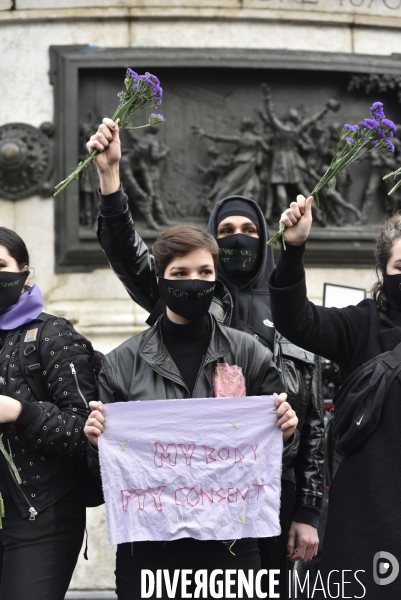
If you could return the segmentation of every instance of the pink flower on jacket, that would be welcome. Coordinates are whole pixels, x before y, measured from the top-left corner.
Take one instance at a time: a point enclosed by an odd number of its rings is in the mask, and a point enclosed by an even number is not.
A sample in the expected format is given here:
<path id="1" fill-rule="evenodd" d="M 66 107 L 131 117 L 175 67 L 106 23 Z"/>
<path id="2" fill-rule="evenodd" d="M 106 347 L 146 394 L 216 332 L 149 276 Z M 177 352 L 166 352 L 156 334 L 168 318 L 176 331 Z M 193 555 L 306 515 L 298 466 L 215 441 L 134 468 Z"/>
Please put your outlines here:
<path id="1" fill-rule="evenodd" d="M 213 381 L 214 393 L 216 398 L 225 397 L 242 397 L 246 396 L 246 391 L 245 380 L 240 366 L 234 365 L 230 365 L 226 363 L 217 363 L 213 376 Z"/>

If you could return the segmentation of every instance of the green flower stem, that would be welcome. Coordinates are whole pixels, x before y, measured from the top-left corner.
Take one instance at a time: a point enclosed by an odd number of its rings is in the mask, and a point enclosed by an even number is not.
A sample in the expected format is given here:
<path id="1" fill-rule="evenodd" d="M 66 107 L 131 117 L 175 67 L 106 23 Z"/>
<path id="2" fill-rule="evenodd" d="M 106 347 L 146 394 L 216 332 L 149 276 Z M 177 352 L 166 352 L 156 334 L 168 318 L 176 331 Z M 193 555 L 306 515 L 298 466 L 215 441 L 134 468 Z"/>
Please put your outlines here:
<path id="1" fill-rule="evenodd" d="M 276 233 L 268 240 L 267 245 L 272 246 L 278 244 L 280 240 L 281 237 L 282 239 L 284 250 L 286 250 L 285 240 L 283 235 L 286 228 L 287 228 L 286 225 L 282 225 Z"/>
<path id="2" fill-rule="evenodd" d="M 68 186 L 74 179 L 78 179 L 79 175 L 94 159 L 99 153 L 99 151 L 95 149 L 89 154 L 85 158 L 76 168 L 70 176 L 55 186 L 55 190 L 54 196 L 56 196 Z"/>
<path id="3" fill-rule="evenodd" d="M 128 124 L 136 113 L 146 108 L 155 108 L 161 103 L 161 98 L 155 99 L 148 85 L 143 79 L 139 79 L 135 85 L 127 70 L 125 81 L 126 92 L 119 93 L 120 103 L 111 118 L 114 122 L 119 119 L 118 125 L 120 130 L 126 129 L 133 130 L 157 124 L 162 121 L 152 122 L 153 117 L 150 117 L 148 123 L 144 125 L 135 127 L 128 127 Z M 99 150 L 94 150 L 88 154 L 84 158 L 67 178 L 55 186 L 55 191 L 54 196 L 56 196 L 68 186 L 74 179 L 78 179 L 80 174 L 94 159 L 99 154 Z"/>
<path id="4" fill-rule="evenodd" d="M 2 439 L 3 435 L 2 433 L 0 436 L 0 451 L 3 455 L 7 461 L 11 470 L 12 471 L 17 482 L 21 485 L 22 481 L 18 471 L 13 461 L 10 445 L 9 448 L 10 451 L 9 454 L 4 446 Z"/>
<path id="5" fill-rule="evenodd" d="M 394 177 L 394 180 L 397 176 L 401 175 L 401 167 L 396 170 L 388 174 L 383 177 L 383 180 L 386 180 L 390 178 L 390 177 Z M 388 193 L 388 195 L 390 195 L 394 193 L 401 185 L 401 180 L 399 180 Z"/>

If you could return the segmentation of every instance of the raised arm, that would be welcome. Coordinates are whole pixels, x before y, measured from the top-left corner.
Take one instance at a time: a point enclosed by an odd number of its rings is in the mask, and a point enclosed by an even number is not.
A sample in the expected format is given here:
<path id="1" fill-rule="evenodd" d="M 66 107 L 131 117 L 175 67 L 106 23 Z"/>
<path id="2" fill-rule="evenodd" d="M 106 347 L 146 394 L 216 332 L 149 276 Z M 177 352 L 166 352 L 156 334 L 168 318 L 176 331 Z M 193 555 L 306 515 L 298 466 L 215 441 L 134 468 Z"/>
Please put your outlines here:
<path id="1" fill-rule="evenodd" d="M 322 109 L 315 114 L 310 117 L 303 120 L 299 128 L 299 132 L 301 132 L 308 128 L 312 124 L 320 119 L 330 110 L 337 112 L 341 106 L 340 102 L 336 98 L 331 98 Z"/>
<path id="2" fill-rule="evenodd" d="M 270 124 L 274 129 L 279 130 L 285 130 L 286 126 L 282 122 L 277 116 L 275 110 L 271 95 L 271 91 L 270 87 L 266 84 L 262 84 L 262 90 L 264 94 L 264 98 L 265 106 L 266 113 L 261 113 L 262 118 L 265 122 Z"/>
<path id="3" fill-rule="evenodd" d="M 309 234 L 312 222 L 311 206 L 313 199 L 297 196 L 297 202 L 291 203 L 290 208 L 283 213 L 280 223 L 286 225 L 285 234 L 286 250 L 282 250 L 276 269 L 272 272 L 269 282 L 273 320 L 278 331 L 293 343 L 318 355 L 323 356 L 341 365 L 347 365 L 354 352 L 356 338 L 361 330 L 362 310 L 354 306 L 341 309 L 321 307 L 314 304 L 308 300 L 302 259 L 305 248 L 305 242 Z"/>
<path id="4" fill-rule="evenodd" d="M 100 213 L 98 223 L 98 238 L 101 246 L 114 272 L 123 284 L 131 298 L 146 310 L 151 312 L 159 298 L 155 274 L 153 257 L 150 253 L 148 248 L 136 231 L 132 217 L 128 208 L 128 199 L 121 187 L 119 172 L 119 164 L 121 156 L 118 126 L 110 119 L 104 119 L 95 135 L 91 137 L 87 145 L 89 152 L 95 148 L 101 152 L 95 159 L 100 180 L 99 205 Z"/>
<path id="5" fill-rule="evenodd" d="M 240 143 L 240 137 L 233 135 L 213 134 L 206 132 L 203 128 L 196 126 L 192 126 L 192 130 L 194 135 L 201 137 L 205 137 L 214 141 L 226 142 L 233 143 Z"/>

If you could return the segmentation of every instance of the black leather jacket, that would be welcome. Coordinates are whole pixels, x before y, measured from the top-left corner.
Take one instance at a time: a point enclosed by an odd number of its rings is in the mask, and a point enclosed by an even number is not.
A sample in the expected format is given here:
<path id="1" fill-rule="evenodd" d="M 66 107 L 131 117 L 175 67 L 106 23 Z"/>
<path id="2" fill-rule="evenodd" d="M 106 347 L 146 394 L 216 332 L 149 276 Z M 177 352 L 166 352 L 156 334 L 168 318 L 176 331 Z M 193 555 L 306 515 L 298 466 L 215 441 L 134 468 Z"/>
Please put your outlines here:
<path id="1" fill-rule="evenodd" d="M 212 316 L 211 321 L 212 327 L 210 341 L 192 395 L 190 394 L 182 377 L 163 342 L 161 331 L 160 319 L 152 327 L 141 334 L 133 337 L 105 356 L 99 376 L 99 399 L 105 403 L 147 399 L 146 400 L 214 397 L 213 376 L 216 365 L 220 362 L 241 366 L 245 380 L 247 396 L 271 395 L 275 392 L 281 393 L 284 389 L 277 369 L 274 364 L 271 352 L 246 334 L 220 325 Z M 291 439 L 283 446 L 283 467 L 287 466 L 297 454 L 299 443 L 299 433 L 297 429 Z"/>
<path id="2" fill-rule="evenodd" d="M 291 464 L 294 470 L 297 489 L 297 499 L 293 520 L 317 526 L 323 503 L 324 435 L 323 412 L 321 393 L 320 364 L 317 357 L 290 343 L 276 332 L 274 360 L 282 376 L 282 381 L 292 406 L 296 410 L 299 421 L 298 429 L 301 435 L 300 449 Z M 130 212 L 127 208 L 122 212 L 108 216 L 99 215 L 98 238 L 113 270 L 125 287 L 131 298 L 146 310 L 157 315 L 163 310 L 157 306 L 160 297 L 156 281 L 154 259 L 146 245 L 136 231 Z M 210 310 L 220 324 L 230 326 L 234 303 L 230 294 L 222 283 L 217 280 L 215 293 Z M 249 325 L 243 324 L 242 329 L 263 343 L 264 341 Z"/>

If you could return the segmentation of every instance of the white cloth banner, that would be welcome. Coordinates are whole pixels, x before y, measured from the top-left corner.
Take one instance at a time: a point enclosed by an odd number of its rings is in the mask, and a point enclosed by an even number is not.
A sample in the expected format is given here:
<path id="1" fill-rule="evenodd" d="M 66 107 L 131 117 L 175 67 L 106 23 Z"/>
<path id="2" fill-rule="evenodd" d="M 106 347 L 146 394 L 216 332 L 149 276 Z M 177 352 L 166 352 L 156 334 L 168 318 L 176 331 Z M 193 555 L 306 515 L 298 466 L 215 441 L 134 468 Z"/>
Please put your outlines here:
<path id="1" fill-rule="evenodd" d="M 247 537 L 268 537 L 280 534 L 279 516 L 281 483 L 282 431 L 277 427 L 275 400 L 272 396 L 249 397 L 139 401 L 110 404 L 104 406 L 105 429 L 99 440 L 100 461 L 107 516 L 108 540 L 110 544 L 149 540 L 171 540 L 188 537 L 204 540 L 231 540 Z"/>

